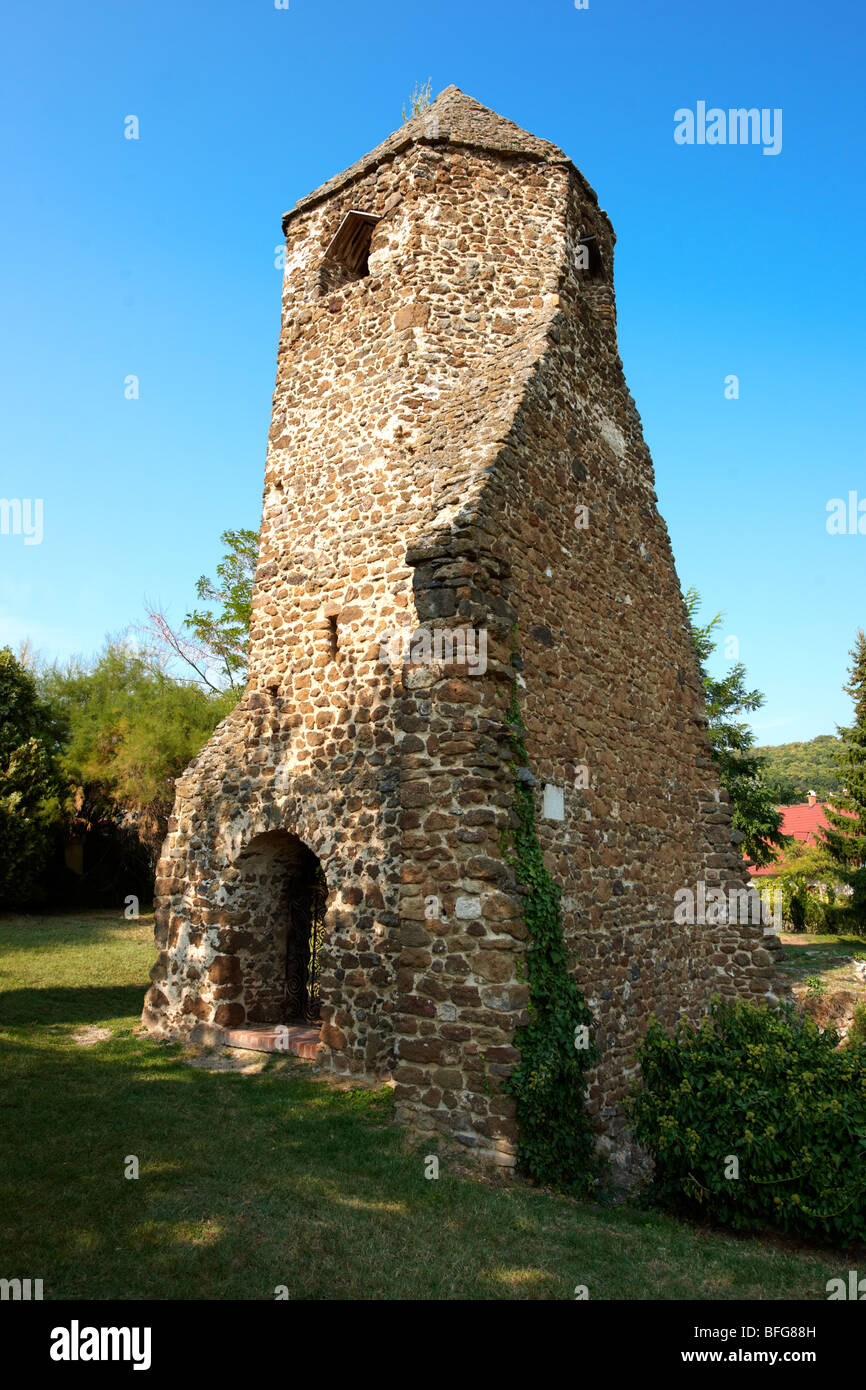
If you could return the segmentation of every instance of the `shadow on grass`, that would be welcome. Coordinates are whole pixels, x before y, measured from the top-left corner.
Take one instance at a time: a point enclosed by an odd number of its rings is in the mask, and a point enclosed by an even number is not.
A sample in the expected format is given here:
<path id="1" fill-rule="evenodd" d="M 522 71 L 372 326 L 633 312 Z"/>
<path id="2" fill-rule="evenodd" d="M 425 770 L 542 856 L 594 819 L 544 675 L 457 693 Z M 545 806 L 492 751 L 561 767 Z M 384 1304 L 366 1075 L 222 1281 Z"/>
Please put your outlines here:
<path id="1" fill-rule="evenodd" d="M 148 983 L 145 979 L 141 984 L 111 987 L 87 986 L 13 990 L 0 994 L 0 1026 L 20 1026 L 65 1023 L 94 1022 L 140 1014 Z"/>
<path id="2" fill-rule="evenodd" d="M 769 1284 L 769 1296 L 803 1295 L 808 1277 L 758 1248 L 700 1241 L 687 1226 L 561 1201 L 518 1186 L 496 1188 L 451 1174 L 445 1158 L 438 1181 L 425 1180 L 425 1153 L 436 1141 L 412 1147 L 390 1120 L 390 1103 L 381 1093 L 339 1090 L 314 1077 L 302 1063 L 273 1062 L 255 1077 L 189 1068 L 179 1046 L 160 1047 L 123 1030 L 92 1047 L 77 1047 L 68 1039 L 19 1036 L 4 1045 L 4 1085 L 0 1098 L 0 1264 L 23 1266 L 45 1281 L 46 1298 L 273 1299 L 276 1286 L 285 1284 L 292 1299 L 572 1298 L 577 1284 L 588 1284 L 592 1297 L 667 1298 L 754 1296 Z M 132 1156 L 139 1162 L 138 1179 L 124 1177 Z"/>
<path id="3" fill-rule="evenodd" d="M 271 1058 L 263 1072 L 249 1076 L 192 1068 L 183 1046 L 156 1044 L 136 1032 L 153 949 L 135 936 L 146 924 L 85 916 L 0 924 L 0 947 L 33 948 L 33 959 L 5 960 L 1 970 L 11 989 L 0 1002 L 5 1033 L 0 1091 L 0 1273 L 44 1279 L 45 1298 L 273 1299 L 276 1286 L 285 1284 L 292 1299 L 573 1298 L 576 1285 L 586 1284 L 592 1298 L 823 1297 L 824 1281 L 838 1270 L 819 1261 L 789 1259 L 759 1245 L 701 1236 L 669 1218 L 593 1208 L 528 1189 L 464 1179 L 444 1150 L 438 1180 L 426 1180 L 426 1154 L 439 1147 L 431 1137 L 414 1146 L 390 1122 L 390 1101 L 381 1093 L 332 1087 L 299 1062 Z M 84 1047 L 71 1025 L 109 1022 L 110 1035 Z"/>
<path id="4" fill-rule="evenodd" d="M 328 1088 L 298 1067 L 251 1077 L 201 1072 L 187 1066 L 178 1051 L 123 1036 L 86 1048 L 15 1040 L 4 1045 L 4 1090 L 0 1099 L 0 1144 L 4 1217 L 0 1234 L 7 1264 L 12 1255 L 43 1272 L 47 1297 L 273 1298 L 276 1284 L 287 1283 L 293 1296 L 399 1295 L 401 1273 L 389 1264 L 389 1252 L 417 1246 L 410 1218 L 427 1209 L 428 1250 L 416 1249 L 411 1260 L 414 1285 L 431 1249 L 445 1241 L 450 1210 L 444 1185 L 424 1181 L 422 1160 L 405 1151 L 402 1133 L 388 1126 L 387 1103 L 376 1093 L 357 1094 Z M 139 1161 L 140 1177 L 129 1181 L 123 1173 L 131 1155 Z M 447 1249 L 438 1254 L 447 1270 Z"/>

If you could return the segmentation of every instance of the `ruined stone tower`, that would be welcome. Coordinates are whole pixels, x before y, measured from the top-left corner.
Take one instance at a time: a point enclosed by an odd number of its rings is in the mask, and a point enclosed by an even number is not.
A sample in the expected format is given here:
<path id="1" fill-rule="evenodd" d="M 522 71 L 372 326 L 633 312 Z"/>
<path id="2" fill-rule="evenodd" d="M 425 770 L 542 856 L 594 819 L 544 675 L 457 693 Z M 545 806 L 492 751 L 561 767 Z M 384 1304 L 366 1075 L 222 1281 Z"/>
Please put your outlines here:
<path id="1" fill-rule="evenodd" d="M 699 1017 L 714 992 L 766 994 L 774 974 L 760 926 L 675 926 L 674 893 L 691 884 L 741 885 L 742 866 L 709 753 L 698 673 L 666 528 L 656 509 L 652 465 L 617 352 L 612 227 L 587 182 L 564 154 L 452 88 L 363 159 L 299 202 L 285 218 L 286 257 L 279 359 L 269 438 L 247 692 L 183 775 L 157 875 L 157 960 L 143 1018 L 156 1033 L 219 1039 L 220 1029 L 293 1020 L 302 1006 L 322 1019 L 316 1060 L 341 1073 L 395 1079 L 400 1116 L 420 1130 L 441 1130 L 503 1166 L 515 1162 L 514 1102 L 499 1089 L 518 1057 L 513 1034 L 526 1015 L 522 898 L 502 845 L 512 811 L 514 768 L 503 718 L 516 680 L 536 787 L 538 835 L 563 894 L 565 936 L 595 1018 L 602 1060 L 592 1075 L 588 1101 L 604 1148 L 623 1153 L 623 1103 L 646 1015 Z"/>

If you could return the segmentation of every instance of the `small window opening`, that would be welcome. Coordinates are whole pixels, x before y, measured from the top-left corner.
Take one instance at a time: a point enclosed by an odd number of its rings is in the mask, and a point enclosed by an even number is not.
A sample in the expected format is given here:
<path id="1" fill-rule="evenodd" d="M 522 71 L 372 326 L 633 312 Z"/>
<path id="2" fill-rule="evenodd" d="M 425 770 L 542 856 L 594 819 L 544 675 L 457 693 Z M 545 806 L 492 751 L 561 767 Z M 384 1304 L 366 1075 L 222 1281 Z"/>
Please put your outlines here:
<path id="1" fill-rule="evenodd" d="M 338 650 L 338 637 L 337 618 L 335 614 L 328 618 L 329 628 L 329 648 L 331 660 L 336 659 Z"/>
<path id="2" fill-rule="evenodd" d="M 604 280 L 604 271 L 602 257 L 596 236 L 592 235 L 580 239 L 579 245 L 586 250 L 586 255 L 582 256 L 583 267 L 590 281 L 598 282 Z"/>
<path id="3" fill-rule="evenodd" d="M 375 214 L 351 209 L 343 218 L 325 253 L 319 274 L 319 292 L 324 294 L 365 277 L 369 274 L 368 260 L 373 230 L 379 219 Z"/>

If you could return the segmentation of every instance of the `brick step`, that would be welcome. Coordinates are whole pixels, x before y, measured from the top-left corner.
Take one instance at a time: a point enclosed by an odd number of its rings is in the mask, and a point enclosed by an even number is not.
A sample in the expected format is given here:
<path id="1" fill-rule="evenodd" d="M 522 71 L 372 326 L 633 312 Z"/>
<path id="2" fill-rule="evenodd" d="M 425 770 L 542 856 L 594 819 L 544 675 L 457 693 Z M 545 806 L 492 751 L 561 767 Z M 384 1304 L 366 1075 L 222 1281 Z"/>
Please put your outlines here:
<path id="1" fill-rule="evenodd" d="M 221 1028 L 219 1043 L 224 1046 L 263 1052 L 290 1053 L 305 1060 L 314 1060 L 321 1030 L 318 1025 L 291 1025 L 263 1024 L 248 1026 L 244 1028 Z"/>

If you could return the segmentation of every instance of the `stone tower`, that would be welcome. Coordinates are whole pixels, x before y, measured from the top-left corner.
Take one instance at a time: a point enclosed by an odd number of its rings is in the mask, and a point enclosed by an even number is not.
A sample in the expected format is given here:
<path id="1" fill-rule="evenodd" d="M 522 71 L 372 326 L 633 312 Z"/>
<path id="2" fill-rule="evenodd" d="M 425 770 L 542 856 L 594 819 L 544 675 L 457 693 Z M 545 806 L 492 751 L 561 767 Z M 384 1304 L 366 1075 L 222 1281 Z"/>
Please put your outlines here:
<path id="1" fill-rule="evenodd" d="M 513 1103 L 499 1088 L 517 1060 L 514 1031 L 527 1018 L 522 897 L 502 847 L 512 811 L 514 767 L 503 718 L 516 680 L 536 787 L 538 835 L 563 894 L 565 932 L 579 981 L 595 1014 L 602 1060 L 592 1075 L 588 1100 L 603 1148 L 624 1155 L 622 1103 L 647 1015 L 700 1017 L 713 993 L 767 994 L 774 974 L 762 926 L 676 926 L 675 892 L 698 883 L 741 888 L 742 865 L 710 757 L 698 672 L 666 528 L 656 508 L 652 465 L 617 351 L 612 226 L 586 181 L 564 153 L 451 88 L 363 159 L 303 199 L 285 217 L 286 255 L 278 367 L 268 448 L 246 695 L 181 777 L 157 878 L 157 961 L 142 1017 L 155 1033 L 217 1039 L 222 1028 L 289 1021 L 310 981 L 310 921 L 319 921 L 317 1060 L 339 1073 L 395 1079 L 399 1115 L 420 1130 L 441 1130 L 497 1164 L 514 1163 L 517 1137 Z"/>

